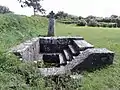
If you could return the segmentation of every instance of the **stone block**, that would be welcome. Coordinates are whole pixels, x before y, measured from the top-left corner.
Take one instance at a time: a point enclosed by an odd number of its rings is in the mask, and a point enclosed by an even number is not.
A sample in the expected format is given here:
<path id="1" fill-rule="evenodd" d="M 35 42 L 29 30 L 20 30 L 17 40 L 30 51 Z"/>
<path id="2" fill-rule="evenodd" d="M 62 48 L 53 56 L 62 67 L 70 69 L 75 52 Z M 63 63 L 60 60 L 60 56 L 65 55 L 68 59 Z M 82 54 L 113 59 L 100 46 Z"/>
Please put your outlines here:
<path id="1" fill-rule="evenodd" d="M 56 68 L 57 67 L 49 68 L 39 68 L 40 73 L 44 76 L 52 76 L 65 74 L 68 73 L 66 74 L 71 73 L 69 71 L 65 71 L 65 67 L 63 66 L 64 67 Z"/>
<path id="2" fill-rule="evenodd" d="M 77 47 L 76 48 L 80 51 L 83 51 L 89 48 L 94 48 L 94 45 L 92 45 L 86 41 L 84 40 L 73 40 L 73 45 Z"/>
<path id="3" fill-rule="evenodd" d="M 114 52 L 108 50 L 104 48 L 90 48 L 92 49 L 88 49 L 84 51 L 80 54 L 78 55 L 80 56 L 75 57 L 75 59 L 70 62 L 70 63 L 66 65 L 66 69 L 71 69 L 72 71 L 82 69 L 80 68 L 88 69 L 100 67 L 108 64 L 108 65 L 113 63 L 114 56 Z"/>

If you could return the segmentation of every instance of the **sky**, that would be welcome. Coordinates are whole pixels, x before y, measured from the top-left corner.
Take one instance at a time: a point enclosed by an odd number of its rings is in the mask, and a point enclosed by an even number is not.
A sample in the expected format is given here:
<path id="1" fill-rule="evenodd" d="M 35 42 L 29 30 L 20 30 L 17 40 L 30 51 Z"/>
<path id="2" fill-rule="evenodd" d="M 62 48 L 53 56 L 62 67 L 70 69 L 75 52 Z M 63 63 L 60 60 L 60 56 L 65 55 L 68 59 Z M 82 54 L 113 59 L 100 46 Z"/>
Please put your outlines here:
<path id="1" fill-rule="evenodd" d="M 115 14 L 113 15 L 117 15 L 120 16 L 120 0 L 43 0 L 41 4 L 42 4 L 43 8 L 46 9 L 46 13 L 48 13 L 53 10 L 56 14 L 59 11 L 63 11 L 65 12 L 73 15 L 87 17 L 85 16 L 91 15 L 103 17 L 110 17 L 108 16 Z M 16 0 L 0 0 L 0 5 L 3 5 L 9 7 L 9 9 L 15 13 L 15 14 L 28 15 L 28 16 L 33 15 L 33 9 L 31 8 L 21 8 L 19 2 Z"/>

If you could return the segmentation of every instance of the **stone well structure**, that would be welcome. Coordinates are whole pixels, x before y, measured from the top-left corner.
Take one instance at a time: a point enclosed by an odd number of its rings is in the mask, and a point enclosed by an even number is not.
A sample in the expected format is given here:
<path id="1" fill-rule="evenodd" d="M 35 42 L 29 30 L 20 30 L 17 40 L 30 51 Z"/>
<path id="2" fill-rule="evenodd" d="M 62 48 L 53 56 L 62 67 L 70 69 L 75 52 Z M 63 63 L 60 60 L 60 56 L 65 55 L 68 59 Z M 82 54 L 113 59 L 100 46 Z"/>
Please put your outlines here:
<path id="1" fill-rule="evenodd" d="M 113 63 L 114 56 L 114 52 L 108 50 L 104 48 L 94 48 L 94 45 L 92 45 L 86 41 L 85 41 L 83 37 L 52 37 L 50 36 L 54 36 L 54 23 L 55 25 L 54 15 L 53 11 L 51 11 L 49 20 L 48 35 L 50 37 L 37 37 L 30 40 L 24 42 L 17 46 L 11 49 L 13 50 L 10 50 L 24 62 L 33 61 L 38 61 L 43 60 L 44 64 L 48 62 L 50 66 L 51 64 L 50 68 L 39 68 L 41 74 L 42 74 L 45 76 L 53 75 L 57 75 L 62 74 L 69 73 L 83 69 L 88 69 L 98 67 L 105 65 L 109 65 Z M 53 63 L 54 65 L 52 65 Z"/>
<path id="2" fill-rule="evenodd" d="M 83 37 L 39 37 L 26 41 L 15 47 L 11 50 L 14 54 L 20 58 L 20 60 L 25 61 L 23 62 L 43 60 L 44 63 L 54 63 L 54 66 L 53 66 L 49 68 L 39 68 L 40 71 L 44 76 L 53 75 L 63 74 L 75 71 L 77 70 L 77 71 L 83 68 L 83 69 L 87 69 L 91 68 L 98 67 L 105 65 L 109 65 L 113 63 L 114 56 L 114 52 L 111 51 L 104 48 L 94 48 L 94 45 L 92 45 L 86 41 L 85 41 Z"/>

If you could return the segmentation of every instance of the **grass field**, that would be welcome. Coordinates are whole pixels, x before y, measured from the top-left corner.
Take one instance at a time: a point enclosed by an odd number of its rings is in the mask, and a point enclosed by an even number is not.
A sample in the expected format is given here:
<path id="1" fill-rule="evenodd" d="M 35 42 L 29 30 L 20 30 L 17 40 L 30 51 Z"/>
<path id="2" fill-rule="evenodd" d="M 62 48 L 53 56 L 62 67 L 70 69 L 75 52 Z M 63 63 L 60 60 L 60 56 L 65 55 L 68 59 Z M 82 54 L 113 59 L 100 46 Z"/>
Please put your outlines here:
<path id="1" fill-rule="evenodd" d="M 8 15 L 0 15 L 0 90 L 43 90 L 46 88 L 44 79 L 41 76 L 40 78 L 36 72 L 35 74 L 34 68 L 29 65 L 27 65 L 18 61 L 15 56 L 12 56 L 4 53 L 5 51 L 19 43 L 25 41 L 23 40 L 29 39 L 36 36 L 45 34 L 46 36 L 47 30 L 47 19 L 38 17 L 30 17 L 15 15 L 12 14 Z M 100 70 L 98 70 L 91 72 L 86 72 L 86 71 L 82 73 L 84 77 L 83 76 L 82 83 L 82 89 L 80 86 L 79 90 L 119 90 L 120 88 L 120 39 L 120 29 L 116 28 L 117 29 L 111 28 L 99 28 L 93 27 L 95 28 L 89 27 L 78 27 L 74 25 L 66 25 L 57 23 L 56 26 L 56 35 L 59 36 L 80 36 L 84 37 L 84 39 L 97 47 L 103 48 L 107 48 L 115 52 L 115 55 L 114 64 L 110 66 Z M 30 84 L 26 84 L 26 78 L 30 80 Z M 48 90 L 52 90 L 50 89 L 45 89 Z"/>
<path id="2" fill-rule="evenodd" d="M 102 48 L 106 48 L 115 52 L 115 55 L 114 64 L 110 66 L 103 69 L 91 72 L 84 72 L 83 76 L 84 76 L 83 82 L 83 86 L 82 89 L 85 90 L 119 90 L 120 88 L 120 29 L 116 28 L 105 28 L 89 27 L 79 27 L 72 25 L 67 25 L 57 24 L 56 27 L 56 32 L 57 36 L 69 35 L 74 36 L 80 36 L 85 37 L 83 38 L 92 44 L 96 46 L 94 47 Z"/>

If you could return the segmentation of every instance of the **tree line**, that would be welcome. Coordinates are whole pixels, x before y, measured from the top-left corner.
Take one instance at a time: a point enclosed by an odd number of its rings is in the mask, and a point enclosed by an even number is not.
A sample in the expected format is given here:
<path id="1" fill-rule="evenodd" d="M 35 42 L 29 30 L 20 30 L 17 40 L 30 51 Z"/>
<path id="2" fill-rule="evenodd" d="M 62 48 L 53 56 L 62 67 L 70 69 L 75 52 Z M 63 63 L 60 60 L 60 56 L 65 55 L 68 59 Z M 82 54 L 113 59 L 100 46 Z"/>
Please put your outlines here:
<path id="1" fill-rule="evenodd" d="M 84 26 L 99 27 L 120 27 L 120 16 L 114 15 L 109 16 L 111 17 L 104 17 L 106 18 L 102 17 L 93 16 L 91 15 L 86 17 L 78 16 L 71 15 L 67 13 L 62 12 L 64 11 L 59 11 L 59 12 L 55 14 L 55 18 L 56 18 L 58 22 L 66 24 L 76 24 L 78 26 Z"/>

